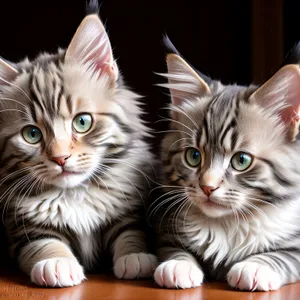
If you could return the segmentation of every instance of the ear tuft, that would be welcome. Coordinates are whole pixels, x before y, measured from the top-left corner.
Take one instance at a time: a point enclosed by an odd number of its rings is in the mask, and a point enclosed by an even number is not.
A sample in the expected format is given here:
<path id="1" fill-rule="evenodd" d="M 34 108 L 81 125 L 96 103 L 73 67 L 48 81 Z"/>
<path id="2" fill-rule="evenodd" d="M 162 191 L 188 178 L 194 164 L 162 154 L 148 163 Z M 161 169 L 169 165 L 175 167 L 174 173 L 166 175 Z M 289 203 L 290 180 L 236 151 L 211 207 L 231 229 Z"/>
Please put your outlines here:
<path id="1" fill-rule="evenodd" d="M 300 61 L 300 42 L 298 42 L 290 51 L 287 55 L 282 64 L 282 66 L 290 64 L 298 64 Z"/>
<path id="2" fill-rule="evenodd" d="M 115 82 L 118 78 L 118 69 L 113 57 L 112 50 L 108 36 L 102 23 L 96 13 L 85 17 L 78 28 L 66 52 L 66 62 L 81 64 L 86 66 L 100 77 L 101 76 L 106 75 Z"/>
<path id="3" fill-rule="evenodd" d="M 209 86 L 212 84 L 212 79 L 193 67 L 187 60 L 185 60 L 178 50 L 176 48 L 167 35 L 166 34 L 163 38 L 162 43 L 165 49 L 165 51 L 167 54 L 167 55 L 171 54 L 175 54 L 185 61 L 185 63 L 189 65 L 189 67 L 193 69 L 198 75 L 201 79 L 205 81 Z"/>
<path id="4" fill-rule="evenodd" d="M 18 73 L 18 71 L 14 68 L 7 62 L 1 58 L 0 59 L 0 85 L 8 85 L 17 77 Z"/>
<path id="5" fill-rule="evenodd" d="M 99 4 L 98 0 L 90 0 L 90 1 L 86 3 L 86 15 L 93 14 L 99 14 Z"/>
<path id="6" fill-rule="evenodd" d="M 179 105 L 185 100 L 197 97 L 202 97 L 211 94 L 210 88 L 204 80 L 195 72 L 193 68 L 186 63 L 179 55 L 175 54 L 169 54 L 167 57 L 168 74 L 160 74 L 167 78 L 168 78 L 168 84 L 161 84 L 159 85 L 170 89 L 172 100 L 173 105 Z"/>

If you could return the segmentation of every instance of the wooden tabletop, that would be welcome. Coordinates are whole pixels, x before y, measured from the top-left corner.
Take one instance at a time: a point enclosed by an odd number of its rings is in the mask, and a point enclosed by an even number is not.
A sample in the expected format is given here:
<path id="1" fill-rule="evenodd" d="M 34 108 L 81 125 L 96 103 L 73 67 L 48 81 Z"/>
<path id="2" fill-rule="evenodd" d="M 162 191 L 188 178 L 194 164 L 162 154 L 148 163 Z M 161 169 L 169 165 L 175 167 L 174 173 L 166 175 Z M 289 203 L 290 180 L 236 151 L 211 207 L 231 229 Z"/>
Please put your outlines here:
<path id="1" fill-rule="evenodd" d="M 300 299 L 300 284 L 292 284 L 281 288 L 280 290 L 271 292 L 242 292 L 229 289 L 225 283 L 205 283 L 202 287 L 185 290 L 168 290 L 158 288 L 151 280 L 145 281 L 123 281 L 114 279 L 113 277 L 101 275 L 92 275 L 88 276 L 88 280 L 79 286 L 68 288 L 40 288 L 31 284 L 27 277 L 19 272 L 0 269 L 0 299 L 13 299 L 24 300 L 29 299 L 44 300 L 48 299 L 57 300 L 82 300 L 86 299 L 91 300 L 95 299 L 115 300 L 124 299 L 132 300 L 136 299 L 141 300 L 161 300 L 207 300 L 224 300 L 228 299 L 233 300 L 296 300 Z"/>

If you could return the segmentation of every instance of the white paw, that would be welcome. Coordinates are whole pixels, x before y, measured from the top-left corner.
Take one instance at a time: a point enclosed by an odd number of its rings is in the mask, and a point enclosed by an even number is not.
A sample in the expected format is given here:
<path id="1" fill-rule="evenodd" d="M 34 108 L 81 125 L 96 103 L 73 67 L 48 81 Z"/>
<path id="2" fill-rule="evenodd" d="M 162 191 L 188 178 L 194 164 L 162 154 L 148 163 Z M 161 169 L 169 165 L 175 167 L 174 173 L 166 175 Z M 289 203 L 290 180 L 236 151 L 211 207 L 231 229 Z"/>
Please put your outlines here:
<path id="1" fill-rule="evenodd" d="M 34 265 L 31 271 L 31 280 L 36 284 L 41 286 L 56 287 L 65 287 L 77 285 L 82 282 L 85 278 L 82 266 L 78 263 L 76 259 L 72 259 L 63 257 L 53 258 L 47 259 L 40 261 Z"/>
<path id="2" fill-rule="evenodd" d="M 277 290 L 281 285 L 280 276 L 269 267 L 258 263 L 252 262 L 241 262 L 234 265 L 230 270 L 227 275 L 227 279 L 228 283 L 231 287 L 236 288 L 242 290 L 255 291 L 253 290 L 263 291 Z"/>
<path id="3" fill-rule="evenodd" d="M 155 271 L 154 276 L 155 281 L 158 285 L 162 287 L 173 288 L 183 288 L 181 289 L 196 287 L 201 285 L 203 281 L 204 275 L 201 269 L 196 265 L 190 262 L 183 261 L 177 260 L 170 260 L 165 262 L 161 263 Z"/>
<path id="4" fill-rule="evenodd" d="M 154 255 L 146 253 L 134 253 L 125 255 L 117 259 L 114 266 L 114 273 L 117 278 L 122 279 L 127 279 L 144 278 L 151 277 L 157 265 L 157 259 Z"/>

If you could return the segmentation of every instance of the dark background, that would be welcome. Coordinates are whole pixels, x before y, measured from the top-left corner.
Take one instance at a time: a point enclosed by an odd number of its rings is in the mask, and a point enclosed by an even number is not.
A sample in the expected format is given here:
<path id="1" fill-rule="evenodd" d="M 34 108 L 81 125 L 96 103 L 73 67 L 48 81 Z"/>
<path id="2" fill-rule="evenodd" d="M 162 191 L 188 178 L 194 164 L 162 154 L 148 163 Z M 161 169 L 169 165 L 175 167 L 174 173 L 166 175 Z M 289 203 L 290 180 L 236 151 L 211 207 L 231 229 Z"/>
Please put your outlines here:
<path id="1" fill-rule="evenodd" d="M 248 84 L 252 82 L 261 83 L 277 70 L 287 52 L 300 38 L 300 20 L 298 15 L 300 10 L 300 1 L 266 0 L 179 1 L 173 0 L 106 0 L 101 2 L 100 16 L 108 31 L 117 61 L 127 83 L 137 92 L 145 96 L 144 101 L 147 114 L 145 118 L 150 122 L 150 126 L 158 132 L 164 128 L 163 122 L 157 122 L 165 113 L 162 109 L 169 101 L 167 92 L 153 85 L 164 80 L 153 73 L 166 71 L 164 50 L 161 44 L 162 35 L 167 34 L 181 53 L 198 69 L 215 79 L 219 79 L 226 83 Z M 85 0 L 11 1 L 0 2 L 0 28 L 1 36 L 0 55 L 9 60 L 16 62 L 27 56 L 32 58 L 42 51 L 53 52 L 59 47 L 67 47 L 75 31 L 85 14 Z M 153 143 L 157 146 L 160 135 Z M 1 250 L 7 249 L 3 245 Z"/>
<path id="2" fill-rule="evenodd" d="M 211 1 L 141 0 L 100 0 L 100 15 L 108 31 L 117 61 L 127 83 L 137 92 L 145 96 L 146 110 L 152 127 L 159 129 L 163 127 L 160 123 L 154 123 L 159 118 L 157 114 L 165 114 L 159 109 L 166 105 L 169 100 L 166 92 L 153 85 L 164 80 L 153 73 L 165 71 L 165 55 L 161 42 L 162 35 L 167 34 L 181 53 L 198 69 L 215 79 L 219 79 L 225 83 L 248 84 L 252 82 L 261 83 L 276 71 L 287 52 L 300 37 L 299 21 L 300 1 L 284 0 L 229 0 Z M 40 51 L 55 52 L 59 47 L 66 48 L 85 13 L 86 0 L 16 1 L 1 1 L 0 5 L 0 24 L 1 36 L 0 55 L 9 60 L 16 62 L 27 56 L 33 59 Z"/>
<path id="3" fill-rule="evenodd" d="M 146 118 L 152 121 L 156 121 L 161 108 L 169 101 L 166 92 L 153 85 L 163 80 L 153 72 L 165 72 L 165 54 L 161 44 L 162 34 L 167 34 L 181 53 L 198 68 L 203 72 L 217 79 L 221 79 L 225 82 L 238 82 L 242 84 L 248 84 L 251 79 L 251 1 L 196 1 L 154 0 L 150 1 L 134 0 L 100 0 L 100 15 L 108 30 L 115 56 L 126 81 L 135 91 L 145 96 L 146 110 L 149 114 Z M 18 61 L 27 56 L 33 59 L 40 51 L 54 52 L 59 47 L 67 47 L 75 31 L 85 14 L 85 8 L 86 0 L 50 1 L 1 1 L 0 11 L 1 44 L 0 55 L 11 61 Z M 152 123 L 155 129 L 160 129 L 163 125 Z"/>

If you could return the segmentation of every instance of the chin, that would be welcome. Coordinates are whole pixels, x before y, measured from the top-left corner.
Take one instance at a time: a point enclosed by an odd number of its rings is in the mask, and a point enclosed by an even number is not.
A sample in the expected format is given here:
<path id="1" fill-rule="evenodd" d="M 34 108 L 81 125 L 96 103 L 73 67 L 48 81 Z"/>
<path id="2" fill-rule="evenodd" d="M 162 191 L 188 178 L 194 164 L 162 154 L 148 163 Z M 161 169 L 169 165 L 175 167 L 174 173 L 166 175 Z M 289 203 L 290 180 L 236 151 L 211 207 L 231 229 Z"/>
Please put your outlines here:
<path id="1" fill-rule="evenodd" d="M 71 175 L 63 176 L 58 176 L 51 182 L 53 185 L 64 189 L 73 188 L 79 185 L 88 179 L 88 176 L 85 174 L 69 174 Z"/>
<path id="2" fill-rule="evenodd" d="M 219 218 L 227 216 L 233 214 L 233 212 L 231 208 L 224 207 L 220 207 L 213 205 L 211 205 L 206 202 L 206 203 L 201 204 L 200 207 L 201 211 L 208 217 L 215 218 Z"/>

